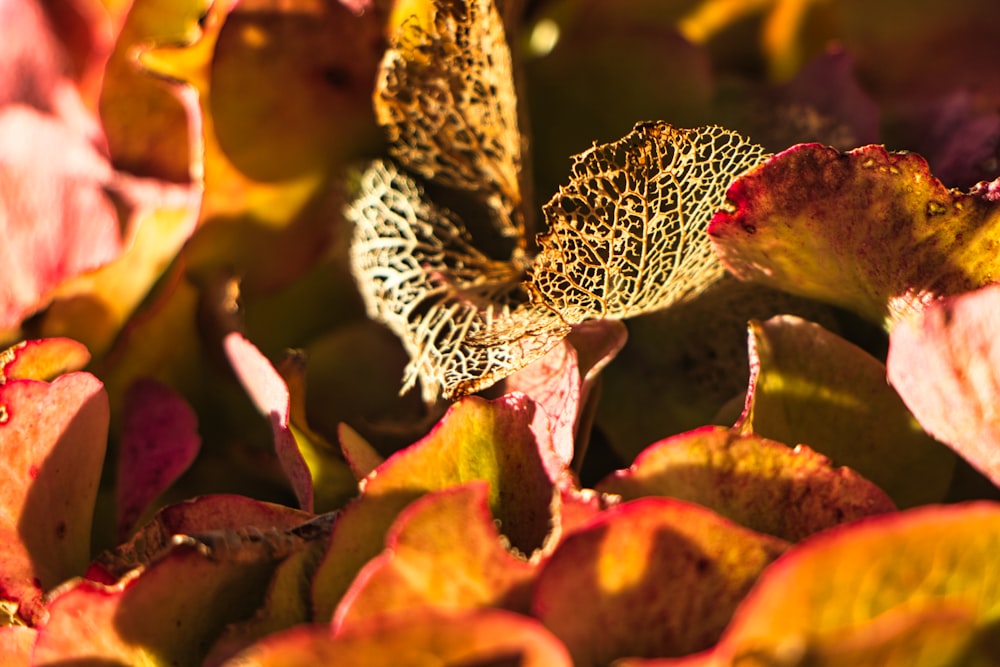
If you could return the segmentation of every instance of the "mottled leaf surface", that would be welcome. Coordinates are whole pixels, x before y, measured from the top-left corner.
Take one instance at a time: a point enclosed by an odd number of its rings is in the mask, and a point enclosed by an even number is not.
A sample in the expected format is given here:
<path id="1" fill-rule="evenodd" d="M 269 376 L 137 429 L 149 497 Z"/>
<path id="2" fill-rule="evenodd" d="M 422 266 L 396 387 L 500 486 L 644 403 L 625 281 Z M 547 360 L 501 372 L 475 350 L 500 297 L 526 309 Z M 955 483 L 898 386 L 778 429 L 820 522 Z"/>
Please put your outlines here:
<path id="1" fill-rule="evenodd" d="M 511 553 L 502 539 L 489 508 L 489 488 L 486 482 L 471 482 L 464 485 L 430 493 L 414 502 L 402 511 L 386 535 L 384 551 L 365 566 L 344 596 L 333 617 L 335 633 L 344 632 L 364 620 L 380 614 L 407 614 L 426 606 L 447 609 L 503 608 L 523 613 L 529 609 L 529 584 L 536 568 Z"/>
<path id="2" fill-rule="evenodd" d="M 753 280 L 848 308 L 886 327 L 938 297 L 967 291 L 993 281 L 997 275 L 996 240 L 1000 223 L 1000 204 L 985 187 L 966 193 L 947 189 L 932 175 L 923 157 L 908 153 L 891 153 L 879 146 L 869 146 L 844 153 L 816 144 L 803 144 L 784 151 L 733 183 L 727 195 L 731 208 L 717 213 L 708 229 L 716 249 L 727 269 L 743 280 Z"/>
<path id="3" fill-rule="evenodd" d="M 564 646 L 534 619 L 500 610 L 481 610 L 447 613 L 431 610 L 422 610 L 416 613 L 375 617 L 335 637 L 324 627 L 301 627 L 269 637 L 226 663 L 225 667 L 308 667 L 318 664 L 361 664 L 372 667 L 394 667 L 400 664 L 431 667 L 487 667 L 500 664 L 514 664 L 524 667 L 570 667 L 572 663 Z"/>
<path id="4" fill-rule="evenodd" d="M 835 465 L 851 467 L 884 490 L 901 507 L 943 500 L 950 483 L 956 457 L 922 430 L 894 390 L 886 382 L 886 370 L 882 363 L 861 349 L 813 323 L 791 316 L 778 316 L 762 323 L 753 321 L 750 326 L 751 375 L 746 406 L 735 429 L 794 445 L 803 443 L 830 458 Z"/>
<path id="5" fill-rule="evenodd" d="M 755 435 L 741 435 L 723 427 L 707 427 L 662 440 L 643 451 L 630 468 L 616 472 L 597 485 L 598 492 L 619 494 L 625 500 L 648 496 L 666 496 L 700 504 L 743 526 L 790 541 L 796 541 L 837 524 L 896 509 L 891 500 L 877 487 L 849 468 L 835 468 L 827 458 L 802 445 L 793 448 Z"/>
<path id="6" fill-rule="evenodd" d="M 4 455 L 4 464 L 0 469 L 0 545 L 0 599 L 20 604 L 17 614 L 32 625 L 43 620 L 42 593 L 72 576 L 82 574 L 90 557 L 91 525 L 107 440 L 109 414 L 108 399 L 100 381 L 88 373 L 70 373 L 50 383 L 32 380 L 12 380 L 0 386 L 0 450 Z"/>
<path id="7" fill-rule="evenodd" d="M 362 481 L 362 495 L 345 508 L 333 531 L 330 547 L 317 573 L 313 588 L 316 617 L 321 620 L 328 619 L 362 566 L 382 551 L 387 531 L 398 514 L 413 501 L 428 492 L 475 480 L 487 480 L 490 489 L 489 502 L 491 512 L 500 522 L 500 531 L 522 552 L 529 553 L 541 545 L 549 529 L 552 484 L 547 471 L 559 466 L 549 440 L 540 439 L 532 428 L 536 407 L 523 395 L 511 394 L 492 401 L 469 397 L 456 402 L 426 437 L 392 456 Z"/>
<path id="8" fill-rule="evenodd" d="M 623 656 L 677 656 L 708 648 L 717 640 L 736 607 L 762 570 L 788 546 L 784 541 L 744 529 L 697 505 L 664 498 L 643 498 L 610 508 L 565 538 L 539 573 L 534 592 L 533 613 L 567 645 L 577 666 L 604 665 Z"/>
<path id="9" fill-rule="evenodd" d="M 1000 393 L 1000 347 L 997 343 L 1000 332 L 1000 286 L 989 286 L 973 292 L 941 301 L 928 307 L 919 317 L 901 322 L 892 331 L 887 365 L 889 380 L 926 430 L 951 447 L 996 484 L 1000 484 L 1000 416 L 997 412 L 997 397 Z"/>

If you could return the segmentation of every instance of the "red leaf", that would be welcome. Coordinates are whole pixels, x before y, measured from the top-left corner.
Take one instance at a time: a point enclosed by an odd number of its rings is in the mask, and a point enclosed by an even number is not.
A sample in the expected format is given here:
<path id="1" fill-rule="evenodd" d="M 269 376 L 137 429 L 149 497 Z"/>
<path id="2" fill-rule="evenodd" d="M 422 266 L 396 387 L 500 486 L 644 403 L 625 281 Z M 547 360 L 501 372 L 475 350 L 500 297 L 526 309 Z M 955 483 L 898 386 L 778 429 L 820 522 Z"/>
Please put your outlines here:
<path id="1" fill-rule="evenodd" d="M 123 540 L 148 506 L 188 468 L 197 456 L 201 441 L 197 431 L 197 416 L 184 399 L 166 385 L 150 379 L 141 379 L 133 383 L 125 400 L 117 477 L 117 521 L 118 539 Z"/>
<path id="2" fill-rule="evenodd" d="M 276 453 L 301 507 L 311 512 L 313 508 L 313 484 L 309 468 L 297 444 L 290 427 L 290 396 L 288 388 L 284 380 L 267 359 L 254 345 L 240 334 L 233 332 L 225 336 L 224 345 L 227 355 L 235 373 L 257 408 L 270 421 L 273 433 Z"/>
<path id="3" fill-rule="evenodd" d="M 19 603 L 19 616 L 31 623 L 37 623 L 45 617 L 41 602 L 41 593 L 72 576 L 82 574 L 89 560 L 91 522 L 106 445 L 109 414 L 108 400 L 101 383 L 87 373 L 71 373 L 49 383 L 30 380 L 14 380 L 0 386 L 0 450 L 3 454 L 3 464 L 0 468 L 0 505 L 5 509 L 0 518 L 0 599 Z"/>
<path id="4" fill-rule="evenodd" d="M 930 434 L 949 445 L 996 484 L 1000 486 L 1000 418 L 996 409 L 1000 388 L 1000 286 L 993 285 L 970 293 L 944 300 L 928 307 L 919 317 L 899 323 L 891 333 L 887 366 L 889 380 L 920 423 Z"/>

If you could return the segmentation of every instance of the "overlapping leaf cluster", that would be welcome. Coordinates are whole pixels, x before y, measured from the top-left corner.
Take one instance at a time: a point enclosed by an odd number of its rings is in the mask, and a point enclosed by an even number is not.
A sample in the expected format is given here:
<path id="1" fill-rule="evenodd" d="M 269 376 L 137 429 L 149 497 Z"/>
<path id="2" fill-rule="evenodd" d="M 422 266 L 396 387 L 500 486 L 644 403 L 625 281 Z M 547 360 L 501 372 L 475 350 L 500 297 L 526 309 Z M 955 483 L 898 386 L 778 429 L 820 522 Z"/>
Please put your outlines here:
<path id="1" fill-rule="evenodd" d="M 708 1 L 666 8 L 660 2 L 433 0 L 295 2 L 39 3 L 1 2 L 0 225 L 8 270 L 0 289 L 0 438 L 0 652 L 7 664 L 294 665 L 330 664 L 728 665 L 997 664 L 1000 447 L 995 410 L 1000 365 L 997 285 L 1000 120 L 995 67 L 968 56 L 996 39 L 978 0 L 934 6 Z M 534 191 L 553 194 L 538 238 Z M 435 405 L 436 394 L 470 394 L 497 383 L 489 392 Z M 350 165 L 385 148 L 384 154 L 352 177 Z M 400 375 L 424 390 L 397 395 Z M 924 158 L 868 143 L 921 149 Z M 933 64 L 909 55 L 935 51 Z"/>

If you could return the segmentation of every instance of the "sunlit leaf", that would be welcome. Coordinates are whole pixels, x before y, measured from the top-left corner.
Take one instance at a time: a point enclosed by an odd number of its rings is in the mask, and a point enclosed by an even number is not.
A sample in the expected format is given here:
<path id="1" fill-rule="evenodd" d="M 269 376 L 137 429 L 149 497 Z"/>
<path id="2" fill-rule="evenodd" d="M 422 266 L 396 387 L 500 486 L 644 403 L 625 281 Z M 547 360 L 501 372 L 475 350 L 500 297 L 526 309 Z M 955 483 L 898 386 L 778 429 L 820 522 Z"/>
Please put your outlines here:
<path id="1" fill-rule="evenodd" d="M 200 664 L 212 642 L 227 624 L 250 616 L 261 600 L 276 560 L 270 553 L 254 553 L 248 558 L 229 557 L 190 539 L 172 545 L 168 552 L 149 566 L 135 571 L 116 584 L 108 586 L 88 580 L 79 580 L 62 587 L 49 603 L 50 618 L 40 633 L 33 656 L 35 665 L 57 665 L 69 662 L 160 666 Z"/>
<path id="2" fill-rule="evenodd" d="M 341 423 L 338 428 L 338 435 L 341 448 L 347 463 L 358 481 L 366 477 L 386 460 L 356 431 L 346 424 Z"/>
<path id="3" fill-rule="evenodd" d="M 423 667 L 490 667 L 496 665 L 516 664 L 522 667 L 570 667 L 572 663 L 564 646 L 534 619 L 500 610 L 481 610 L 447 613 L 431 610 L 422 610 L 415 613 L 375 617 L 334 638 L 327 627 L 301 627 L 267 638 L 234 658 L 224 667 L 311 667 L 318 664 L 364 665 L 368 667 L 396 667 L 400 665 Z"/>
<path id="4" fill-rule="evenodd" d="M 902 636 L 895 637 L 905 651 L 907 644 L 906 613 L 948 604 L 965 606 L 981 630 L 995 625 L 1000 602 L 994 559 L 1000 539 L 1000 508 L 991 502 L 961 505 L 925 507 L 868 519 L 816 535 L 788 551 L 784 558 L 766 571 L 738 611 L 716 651 L 721 665 L 745 655 L 776 653 L 794 643 L 800 655 L 814 647 L 832 653 L 845 634 L 849 639 L 871 623 L 887 623 L 887 614 L 903 614 Z M 917 632 L 911 644 L 919 646 L 923 641 Z"/>
<path id="5" fill-rule="evenodd" d="M 996 484 L 1000 486 L 1000 422 L 997 417 L 996 407 L 1000 384 L 1000 287 L 995 285 L 933 304 L 917 318 L 899 323 L 892 331 L 887 365 L 889 380 L 926 430 L 949 445 Z"/>
<path id="6" fill-rule="evenodd" d="M 108 399 L 99 380 L 87 373 L 70 373 L 49 383 L 32 380 L 12 380 L 0 386 L 0 451 L 5 456 L 0 471 L 0 593 L 1 601 L 19 604 L 17 614 L 25 621 L 33 624 L 43 620 L 42 593 L 72 576 L 83 574 L 90 557 L 90 542 L 94 505 L 106 447 L 109 414 Z"/>
<path id="7" fill-rule="evenodd" d="M 374 99 L 378 121 L 387 131 L 391 152 L 405 167 L 430 180 L 482 194 L 490 206 L 500 231 L 507 236 L 524 237 L 524 224 L 521 206 L 520 174 L 523 142 L 518 126 L 518 114 L 510 50 L 507 43 L 502 18 L 493 0 L 417 0 L 399 4 L 394 12 L 391 41 L 382 62 Z"/>
<path id="8" fill-rule="evenodd" d="M 197 456 L 201 442 L 197 429 L 197 417 L 187 402 L 166 385 L 148 379 L 138 381 L 131 386 L 124 405 L 123 424 L 119 452 L 116 494 L 118 539 L 123 540 L 149 505 L 187 469 Z"/>
<path id="9" fill-rule="evenodd" d="M 23 626 L 12 625 L 8 626 L 0 622 L 0 653 L 3 657 L 5 667 L 29 667 L 32 663 L 32 653 L 37 634 L 36 629 Z"/>
<path id="10" fill-rule="evenodd" d="M 446 398 L 482 390 L 546 353 L 569 331 L 569 326 L 548 308 L 532 306 L 521 288 L 519 271 L 510 263 L 492 260 L 474 247 L 461 223 L 453 215 L 429 202 L 420 186 L 391 162 L 375 161 L 362 174 L 359 194 L 346 213 L 355 225 L 351 254 L 352 269 L 370 316 L 384 323 L 401 338 L 410 358 L 404 381 L 403 392 L 420 380 L 425 401 L 432 402 L 441 390 Z"/>
<path id="11" fill-rule="evenodd" d="M 62 338 L 23 341 L 0 353 L 0 384 L 19 379 L 29 379 L 45 381 L 51 381 L 60 375 L 74 371 L 82 370 L 90 361 L 90 355 L 86 347 L 74 340 Z"/>
<path id="12" fill-rule="evenodd" d="M 727 195 L 732 209 L 718 212 L 708 230 L 725 266 L 738 277 L 843 306 L 889 328 L 894 322 L 937 297 L 964 292 L 992 282 L 999 275 L 995 242 L 1000 226 L 1000 201 L 992 200 L 985 188 L 967 194 L 945 188 L 929 171 L 927 164 L 918 154 L 892 153 L 874 145 L 843 153 L 813 143 L 790 148 L 734 182 Z"/>
<path id="13" fill-rule="evenodd" d="M 345 507 L 333 530 L 330 548 L 318 570 L 313 589 L 316 618 L 329 619 L 342 596 L 364 564 L 383 550 L 386 532 L 401 510 L 425 493 L 475 480 L 489 481 L 491 511 L 500 522 L 500 530 L 522 553 L 530 553 L 541 545 L 549 530 L 553 483 L 548 471 L 561 466 L 550 441 L 533 429 L 536 407 L 523 395 L 511 394 L 492 401 L 469 397 L 456 402 L 426 437 L 389 458 L 362 482 L 363 495 Z"/>
<path id="14" fill-rule="evenodd" d="M 529 607 L 529 583 L 536 568 L 509 552 L 502 540 L 488 505 L 488 483 L 473 482 L 462 486 L 431 493 L 414 502 L 401 513 L 386 536 L 385 551 L 366 565 L 343 598 L 333 617 L 334 632 L 342 632 L 367 619 L 385 613 L 408 613 L 424 607 L 438 607 L 444 609 L 493 607 L 526 613 Z"/>
<path id="15" fill-rule="evenodd" d="M 567 537 L 557 548 L 537 577 L 532 611 L 569 649 L 577 666 L 605 665 L 622 656 L 677 656 L 711 647 L 722 631 L 736 607 L 762 570 L 786 549 L 787 543 L 740 527 L 699 506 L 665 498 L 644 498 L 612 507 Z"/>
<path id="16" fill-rule="evenodd" d="M 670 438 L 648 447 L 627 470 L 619 471 L 597 485 L 597 491 L 621 495 L 625 500 L 646 496 L 667 496 L 703 505 L 746 527 L 791 541 L 797 541 L 811 534 L 838 524 L 874 514 L 891 511 L 896 508 L 883 492 L 851 469 L 833 467 L 828 459 L 803 446 L 793 448 L 755 435 L 741 435 L 721 427 L 707 427 Z"/>
<path id="17" fill-rule="evenodd" d="M 894 390 L 886 382 L 886 370 L 881 362 L 854 345 L 815 324 L 792 316 L 777 316 L 765 322 L 750 322 L 751 376 L 745 410 L 735 428 L 793 445 L 803 443 L 830 458 L 835 465 L 850 467 L 883 489 L 901 507 L 942 500 L 947 492 L 955 465 L 954 454 L 922 430 Z"/>
<path id="18" fill-rule="evenodd" d="M 541 250 L 530 268 L 530 284 L 567 322 L 574 323 L 593 318 L 625 318 L 664 308 L 703 290 L 724 274 L 705 231 L 709 218 L 723 203 L 726 189 L 733 178 L 764 160 L 764 150 L 735 133 L 715 126 L 689 130 L 676 129 L 664 123 L 640 123 L 624 139 L 595 147 L 573 158 L 570 181 L 543 207 L 550 231 L 539 238 Z"/>

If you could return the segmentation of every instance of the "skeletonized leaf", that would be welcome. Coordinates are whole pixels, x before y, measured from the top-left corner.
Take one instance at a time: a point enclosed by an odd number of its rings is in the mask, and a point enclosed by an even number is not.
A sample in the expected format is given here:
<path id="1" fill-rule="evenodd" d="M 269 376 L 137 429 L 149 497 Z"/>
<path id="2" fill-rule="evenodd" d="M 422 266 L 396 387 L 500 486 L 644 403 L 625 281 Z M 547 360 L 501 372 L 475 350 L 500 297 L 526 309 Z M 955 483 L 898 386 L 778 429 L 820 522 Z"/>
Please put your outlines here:
<path id="1" fill-rule="evenodd" d="M 499 229 L 505 236 L 523 236 L 523 221 L 518 208 L 521 203 L 519 180 L 522 141 L 517 120 L 517 102 L 513 81 L 511 57 L 501 17 L 492 0 L 424 0 L 405 3 L 396 12 L 400 22 L 382 62 L 373 103 L 379 122 L 387 131 L 393 155 L 407 168 L 439 183 L 484 194 Z"/>
<path id="2" fill-rule="evenodd" d="M 625 318 L 666 307 L 704 289 L 724 274 L 705 231 L 712 214 L 722 206 L 729 182 L 764 160 L 764 148 L 748 142 L 737 133 L 715 126 L 685 130 L 659 122 L 637 124 L 631 133 L 618 141 L 596 146 L 574 157 L 569 185 L 562 187 L 543 209 L 551 231 L 539 238 L 541 250 L 531 269 L 531 282 L 545 300 L 570 324 L 599 317 Z"/>
<path id="3" fill-rule="evenodd" d="M 446 398 L 472 393 L 487 387 L 543 355 L 568 333 L 570 327 L 551 309 L 529 303 L 522 289 L 517 269 L 510 263 L 493 260 L 473 247 L 460 220 L 427 200 L 421 187 L 390 161 L 374 161 L 361 176 L 359 195 L 347 209 L 347 217 L 356 225 L 351 246 L 351 267 L 370 316 L 386 325 L 400 337 L 411 360 L 405 372 L 403 393 L 420 380 L 424 401 L 433 402 L 441 389 Z"/>

